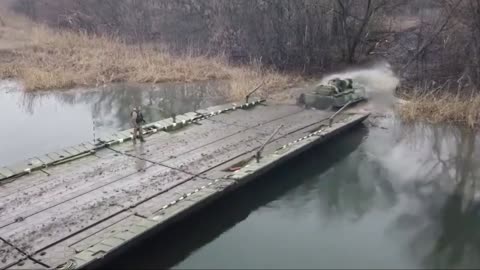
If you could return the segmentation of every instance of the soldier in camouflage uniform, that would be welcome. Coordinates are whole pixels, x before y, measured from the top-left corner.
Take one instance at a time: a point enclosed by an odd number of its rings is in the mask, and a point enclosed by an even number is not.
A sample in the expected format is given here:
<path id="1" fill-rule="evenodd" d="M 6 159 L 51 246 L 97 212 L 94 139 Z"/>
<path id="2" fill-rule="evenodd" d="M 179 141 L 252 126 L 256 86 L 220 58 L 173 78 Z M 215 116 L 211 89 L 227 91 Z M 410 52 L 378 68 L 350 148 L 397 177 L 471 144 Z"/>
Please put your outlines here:
<path id="1" fill-rule="evenodd" d="M 141 142 L 144 142 L 142 124 L 146 122 L 145 121 L 139 107 L 134 107 L 134 108 L 131 114 L 131 119 L 130 121 L 133 128 L 133 142 L 136 143 L 137 134 L 138 132 L 138 138 L 139 136 Z"/>

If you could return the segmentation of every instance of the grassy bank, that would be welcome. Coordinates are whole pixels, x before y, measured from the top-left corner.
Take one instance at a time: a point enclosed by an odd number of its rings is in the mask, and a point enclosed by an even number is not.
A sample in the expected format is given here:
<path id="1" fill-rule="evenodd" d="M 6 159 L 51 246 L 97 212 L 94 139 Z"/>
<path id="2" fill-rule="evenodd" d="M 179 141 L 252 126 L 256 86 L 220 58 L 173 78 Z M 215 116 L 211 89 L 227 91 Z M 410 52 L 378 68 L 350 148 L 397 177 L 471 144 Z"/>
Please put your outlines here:
<path id="1" fill-rule="evenodd" d="M 480 123 L 480 95 L 477 94 L 468 96 L 462 96 L 457 94 L 445 93 L 429 93 L 425 94 L 415 93 L 407 98 L 407 100 L 398 105 L 397 110 L 402 119 L 409 122 L 418 121 L 426 121 L 432 123 L 445 123 L 458 124 L 472 128 L 477 128 Z"/>
<path id="2" fill-rule="evenodd" d="M 3 22 L 0 26 L 0 53 L 3 57 L 0 61 L 0 77 L 4 79 L 11 78 L 20 80 L 27 90 L 62 89 L 80 86 L 96 86 L 116 82 L 159 83 L 164 82 L 186 82 L 212 80 L 229 80 L 231 88 L 225 90 L 225 96 L 232 99 L 237 99 L 242 97 L 253 88 L 263 82 L 262 93 L 267 95 L 272 91 L 286 88 L 298 78 L 268 70 L 255 63 L 245 67 L 230 66 L 224 57 L 206 57 L 190 53 L 179 56 L 174 56 L 165 49 L 149 45 L 128 45 L 115 37 L 96 36 L 66 31 L 56 31 L 44 26 L 35 25 L 24 18 L 10 15 L 2 15 Z"/>

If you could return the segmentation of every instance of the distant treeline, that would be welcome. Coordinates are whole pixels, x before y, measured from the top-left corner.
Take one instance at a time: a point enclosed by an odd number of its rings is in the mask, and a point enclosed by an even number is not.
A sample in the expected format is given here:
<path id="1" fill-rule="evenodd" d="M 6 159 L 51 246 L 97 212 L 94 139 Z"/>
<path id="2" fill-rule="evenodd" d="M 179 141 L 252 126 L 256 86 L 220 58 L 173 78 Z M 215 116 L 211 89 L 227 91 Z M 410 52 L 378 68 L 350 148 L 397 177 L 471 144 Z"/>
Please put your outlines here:
<path id="1" fill-rule="evenodd" d="M 193 49 L 202 54 L 225 54 L 235 61 L 245 61 L 256 59 L 280 69 L 294 69 L 306 71 L 328 68 L 344 63 L 350 64 L 377 57 L 385 58 L 408 79 L 422 84 L 435 81 L 434 85 L 453 83 L 459 87 L 478 85 L 480 81 L 480 1 L 473 0 L 261 0 L 64 0 L 15 0 L 12 6 L 14 10 L 40 22 L 56 27 L 118 36 L 133 44 L 161 43 L 180 53 Z"/>

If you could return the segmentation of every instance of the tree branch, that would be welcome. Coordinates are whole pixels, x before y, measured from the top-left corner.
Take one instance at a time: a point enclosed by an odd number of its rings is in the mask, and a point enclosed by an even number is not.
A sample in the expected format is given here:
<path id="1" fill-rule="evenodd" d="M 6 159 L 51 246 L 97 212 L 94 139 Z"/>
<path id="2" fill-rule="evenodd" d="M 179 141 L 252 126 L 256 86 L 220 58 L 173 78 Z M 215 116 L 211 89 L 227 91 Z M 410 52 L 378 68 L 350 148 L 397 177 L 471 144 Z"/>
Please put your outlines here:
<path id="1" fill-rule="evenodd" d="M 430 37 L 419 49 L 407 62 L 401 69 L 399 72 L 403 74 L 408 66 L 415 60 L 432 44 L 435 39 L 446 27 L 450 21 L 454 14 L 456 10 L 463 0 L 458 0 L 454 6 L 453 6 L 444 22 Z"/>

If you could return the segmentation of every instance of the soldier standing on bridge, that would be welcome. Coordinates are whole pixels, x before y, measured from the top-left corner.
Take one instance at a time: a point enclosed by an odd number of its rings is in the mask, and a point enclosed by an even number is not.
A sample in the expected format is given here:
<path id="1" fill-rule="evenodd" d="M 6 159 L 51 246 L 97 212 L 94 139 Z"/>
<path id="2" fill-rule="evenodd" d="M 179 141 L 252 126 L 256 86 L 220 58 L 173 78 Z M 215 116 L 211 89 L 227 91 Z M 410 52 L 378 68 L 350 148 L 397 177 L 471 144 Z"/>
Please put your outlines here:
<path id="1" fill-rule="evenodd" d="M 133 128 L 133 143 L 136 143 L 137 133 L 138 131 L 138 138 L 139 136 L 141 142 L 144 142 L 142 124 L 146 122 L 145 121 L 139 107 L 134 107 L 134 108 L 131 114 L 131 124 Z"/>

